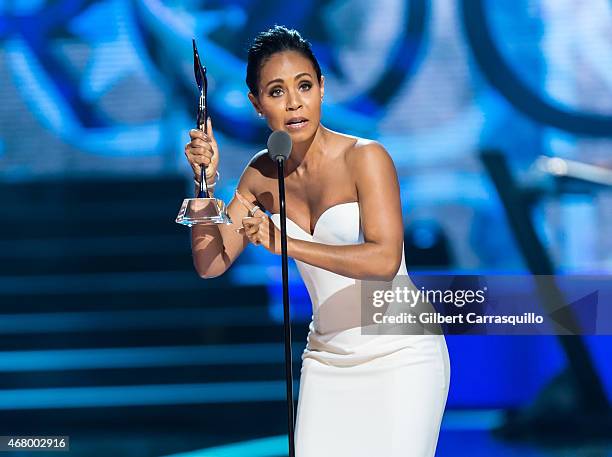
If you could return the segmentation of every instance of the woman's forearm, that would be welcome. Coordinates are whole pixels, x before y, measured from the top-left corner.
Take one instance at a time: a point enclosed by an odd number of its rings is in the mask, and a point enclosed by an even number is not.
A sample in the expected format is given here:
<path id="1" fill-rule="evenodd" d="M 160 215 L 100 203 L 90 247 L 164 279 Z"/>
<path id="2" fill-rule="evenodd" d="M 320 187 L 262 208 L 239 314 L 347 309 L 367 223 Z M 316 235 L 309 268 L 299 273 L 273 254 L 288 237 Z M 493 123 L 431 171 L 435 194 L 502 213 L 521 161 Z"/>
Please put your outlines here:
<path id="1" fill-rule="evenodd" d="M 399 268 L 401 261 L 401 248 L 392 251 L 388 246 L 373 242 L 365 242 L 361 244 L 345 245 L 331 245 L 288 238 L 288 256 L 300 261 L 322 268 L 340 275 L 363 280 L 379 280 L 388 281 L 394 278 Z"/>
<path id="2" fill-rule="evenodd" d="M 203 278 L 212 278 L 220 275 L 224 273 L 229 263 L 229 259 L 225 251 L 222 234 L 217 224 L 209 225 L 194 225 L 191 229 L 191 244 L 194 266 L 199 276 Z M 213 191 L 209 190 L 210 197 L 213 197 Z M 196 196 L 200 188 L 196 187 Z"/>

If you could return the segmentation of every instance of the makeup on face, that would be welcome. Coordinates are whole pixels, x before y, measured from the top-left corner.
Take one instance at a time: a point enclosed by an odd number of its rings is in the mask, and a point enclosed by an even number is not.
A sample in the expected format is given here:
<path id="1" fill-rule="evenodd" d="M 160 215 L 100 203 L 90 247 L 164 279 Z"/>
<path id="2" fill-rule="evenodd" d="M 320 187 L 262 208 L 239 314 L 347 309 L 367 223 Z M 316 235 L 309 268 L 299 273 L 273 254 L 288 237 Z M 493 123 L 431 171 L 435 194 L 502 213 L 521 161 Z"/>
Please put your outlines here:
<path id="1" fill-rule="evenodd" d="M 320 114 L 321 91 L 317 82 L 313 66 L 309 60 L 297 52 L 287 51 L 272 56 L 262 67 L 260 76 L 261 86 L 259 101 L 272 129 L 277 130 L 281 129 L 293 134 L 307 134 L 314 125 L 314 131 L 319 124 Z"/>

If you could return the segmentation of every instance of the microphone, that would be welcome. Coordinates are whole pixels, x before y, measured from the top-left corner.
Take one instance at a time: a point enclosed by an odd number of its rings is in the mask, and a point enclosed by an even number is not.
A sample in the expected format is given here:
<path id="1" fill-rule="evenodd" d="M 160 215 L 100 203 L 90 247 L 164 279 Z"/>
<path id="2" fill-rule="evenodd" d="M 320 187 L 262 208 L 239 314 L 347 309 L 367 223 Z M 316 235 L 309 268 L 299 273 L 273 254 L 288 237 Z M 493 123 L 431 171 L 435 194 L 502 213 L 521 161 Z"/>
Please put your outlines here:
<path id="1" fill-rule="evenodd" d="M 292 146 L 292 140 L 290 136 L 286 131 L 278 130 L 271 133 L 269 137 L 267 142 L 268 152 L 269 157 L 274 161 L 283 161 L 289 157 L 291 152 Z"/>
<path id="2" fill-rule="evenodd" d="M 290 307 L 289 302 L 288 267 L 287 234 L 285 200 L 284 169 L 285 160 L 289 157 L 292 147 L 292 139 L 287 132 L 278 130 L 271 133 L 267 142 L 269 157 L 276 162 L 279 193 L 281 248 L 282 277 L 283 293 L 284 337 L 286 390 L 289 451 L 289 457 L 295 457 L 294 429 L 295 425 L 295 416 L 293 396 L 292 348 Z"/>

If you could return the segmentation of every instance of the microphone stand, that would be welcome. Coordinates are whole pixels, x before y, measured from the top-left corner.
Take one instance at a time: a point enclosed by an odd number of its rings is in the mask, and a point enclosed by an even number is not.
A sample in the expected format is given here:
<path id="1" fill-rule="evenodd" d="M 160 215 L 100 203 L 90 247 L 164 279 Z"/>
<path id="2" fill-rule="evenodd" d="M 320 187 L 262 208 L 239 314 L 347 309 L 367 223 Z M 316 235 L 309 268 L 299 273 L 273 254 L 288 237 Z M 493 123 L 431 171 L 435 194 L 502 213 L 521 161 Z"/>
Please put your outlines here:
<path id="1" fill-rule="evenodd" d="M 294 430 L 294 413 L 293 390 L 292 355 L 291 324 L 289 302 L 288 269 L 287 236 L 286 227 L 285 190 L 284 181 L 284 157 L 280 156 L 276 158 L 277 164 L 279 195 L 281 234 L 282 279 L 283 287 L 284 329 L 285 369 L 286 381 L 287 415 L 289 446 L 289 457 L 295 457 Z"/>

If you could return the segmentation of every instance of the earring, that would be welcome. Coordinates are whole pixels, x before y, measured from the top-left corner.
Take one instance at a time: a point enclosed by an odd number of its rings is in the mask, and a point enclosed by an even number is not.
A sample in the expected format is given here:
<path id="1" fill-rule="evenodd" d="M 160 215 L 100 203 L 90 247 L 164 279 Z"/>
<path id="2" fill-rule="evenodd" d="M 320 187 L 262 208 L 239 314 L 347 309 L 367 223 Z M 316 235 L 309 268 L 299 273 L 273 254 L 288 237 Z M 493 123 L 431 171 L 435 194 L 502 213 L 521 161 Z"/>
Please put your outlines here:
<path id="1" fill-rule="evenodd" d="M 262 112 L 258 112 L 258 116 L 259 118 L 263 118 L 264 117 Z"/>

